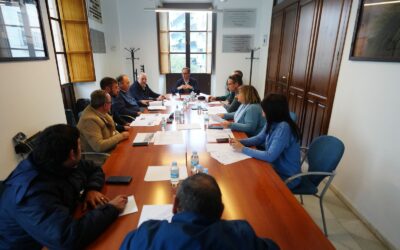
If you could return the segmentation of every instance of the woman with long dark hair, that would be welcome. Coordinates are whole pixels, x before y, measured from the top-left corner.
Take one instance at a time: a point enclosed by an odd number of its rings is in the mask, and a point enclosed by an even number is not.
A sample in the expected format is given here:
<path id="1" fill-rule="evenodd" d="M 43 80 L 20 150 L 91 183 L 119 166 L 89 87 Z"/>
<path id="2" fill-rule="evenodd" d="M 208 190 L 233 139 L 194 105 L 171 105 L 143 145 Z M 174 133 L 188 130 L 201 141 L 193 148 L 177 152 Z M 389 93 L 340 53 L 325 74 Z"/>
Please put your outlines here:
<path id="1" fill-rule="evenodd" d="M 261 106 L 266 117 L 267 122 L 265 126 L 258 135 L 247 139 L 239 140 L 241 141 L 234 140 L 232 144 L 235 150 L 242 152 L 247 155 L 257 159 L 263 160 L 272 164 L 275 170 L 282 179 L 284 180 L 293 175 L 300 173 L 300 144 L 299 146 L 300 134 L 299 129 L 295 123 L 291 118 L 286 97 L 279 94 L 270 94 L 261 102 Z M 248 147 L 252 146 L 258 146 L 260 145 L 264 145 L 266 150 L 257 150 Z M 292 189 L 300 183 L 300 178 L 296 182 L 292 182 L 287 186 Z"/>

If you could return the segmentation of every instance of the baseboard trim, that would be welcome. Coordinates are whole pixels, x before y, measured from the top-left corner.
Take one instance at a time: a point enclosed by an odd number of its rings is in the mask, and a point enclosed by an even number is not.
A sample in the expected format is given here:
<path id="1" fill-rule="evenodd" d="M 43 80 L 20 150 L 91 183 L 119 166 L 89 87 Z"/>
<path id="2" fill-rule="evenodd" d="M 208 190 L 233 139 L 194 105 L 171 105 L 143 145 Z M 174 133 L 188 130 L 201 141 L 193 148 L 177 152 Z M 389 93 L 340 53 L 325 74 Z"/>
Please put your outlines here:
<path id="1" fill-rule="evenodd" d="M 394 250 L 396 249 L 394 245 L 381 234 L 360 212 L 358 212 L 346 197 L 332 184 L 330 186 L 331 191 L 349 208 L 349 210 L 353 212 L 360 220 L 375 236 L 378 240 L 380 240 L 383 245 L 389 249 L 393 249 Z"/>

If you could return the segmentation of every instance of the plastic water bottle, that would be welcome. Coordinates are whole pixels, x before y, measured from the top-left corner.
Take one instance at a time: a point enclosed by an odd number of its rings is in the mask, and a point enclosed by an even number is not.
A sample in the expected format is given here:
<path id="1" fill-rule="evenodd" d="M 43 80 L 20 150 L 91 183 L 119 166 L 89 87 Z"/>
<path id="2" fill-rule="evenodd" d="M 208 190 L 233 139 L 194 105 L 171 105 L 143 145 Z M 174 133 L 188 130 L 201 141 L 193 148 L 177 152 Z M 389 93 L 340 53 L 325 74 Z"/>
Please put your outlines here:
<path id="1" fill-rule="evenodd" d="M 191 91 L 190 95 L 191 101 L 194 101 L 195 99 L 196 93 L 195 95 L 194 91 Z"/>
<path id="2" fill-rule="evenodd" d="M 204 174 L 208 174 L 209 172 L 208 173 L 208 168 L 203 168 L 203 172 Z"/>
<path id="3" fill-rule="evenodd" d="M 196 172 L 196 167 L 199 163 L 199 157 L 196 151 L 193 151 L 193 153 L 191 157 L 191 168 L 192 174 L 195 174 Z"/>
<path id="4" fill-rule="evenodd" d="M 207 130 L 209 122 L 209 117 L 207 112 L 205 112 L 204 115 L 204 125 Z"/>
<path id="5" fill-rule="evenodd" d="M 173 161 L 170 169 L 170 179 L 172 186 L 177 186 L 179 182 L 179 167 L 178 169 L 177 162 L 175 161 Z"/>
<path id="6" fill-rule="evenodd" d="M 165 117 L 163 117 L 161 121 L 161 130 L 164 131 L 166 130 L 166 127 L 167 123 Z"/>
<path id="7" fill-rule="evenodd" d="M 175 119 L 176 123 L 179 123 L 180 121 L 180 111 L 178 105 L 176 105 L 176 108 L 174 114 Z"/>

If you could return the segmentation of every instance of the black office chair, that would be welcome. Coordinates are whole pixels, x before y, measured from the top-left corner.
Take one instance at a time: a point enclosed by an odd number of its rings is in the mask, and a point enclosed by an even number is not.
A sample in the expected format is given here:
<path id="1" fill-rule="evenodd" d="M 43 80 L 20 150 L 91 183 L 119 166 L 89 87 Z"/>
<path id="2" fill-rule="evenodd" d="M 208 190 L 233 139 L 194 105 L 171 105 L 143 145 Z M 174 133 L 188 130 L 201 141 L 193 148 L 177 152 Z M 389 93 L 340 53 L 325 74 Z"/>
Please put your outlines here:
<path id="1" fill-rule="evenodd" d="M 323 198 L 336 173 L 335 170 L 343 155 L 345 147 L 342 141 L 333 136 L 320 136 L 311 143 L 306 155 L 309 167 L 307 172 L 301 173 L 288 178 L 284 183 L 288 183 L 296 179 L 301 177 L 301 182 L 298 186 L 291 190 L 293 194 L 300 195 L 301 203 L 303 204 L 302 195 L 312 195 L 319 198 L 324 231 L 325 235 L 328 236 L 323 206 Z M 318 186 L 325 177 L 329 177 L 319 195 L 318 193 Z M 303 158 L 302 163 L 305 162 Z"/>

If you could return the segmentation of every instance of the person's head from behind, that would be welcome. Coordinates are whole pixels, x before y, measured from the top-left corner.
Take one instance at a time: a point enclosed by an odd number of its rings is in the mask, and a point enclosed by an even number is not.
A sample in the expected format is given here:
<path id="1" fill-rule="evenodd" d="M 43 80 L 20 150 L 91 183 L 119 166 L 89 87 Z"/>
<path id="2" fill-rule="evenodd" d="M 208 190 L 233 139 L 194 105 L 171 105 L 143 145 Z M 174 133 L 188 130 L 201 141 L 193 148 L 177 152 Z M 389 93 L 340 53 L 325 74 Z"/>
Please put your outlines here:
<path id="1" fill-rule="evenodd" d="M 91 107 L 102 113 L 109 113 L 111 109 L 111 105 L 112 101 L 111 102 L 111 97 L 106 91 L 102 90 L 96 90 L 91 93 L 91 99 L 90 103 Z"/>
<path id="2" fill-rule="evenodd" d="M 188 82 L 190 78 L 190 68 L 186 67 L 185 66 L 182 70 L 182 77 L 185 82 Z"/>
<path id="3" fill-rule="evenodd" d="M 117 77 L 118 85 L 121 90 L 125 91 L 125 92 L 129 90 L 130 82 L 129 77 L 126 75 L 121 75 Z"/>
<path id="4" fill-rule="evenodd" d="M 40 167 L 43 166 L 48 166 L 53 167 L 62 166 L 71 168 L 75 166 L 80 161 L 81 157 L 80 137 L 80 133 L 78 129 L 69 125 L 63 124 L 56 124 L 48 127 L 40 133 L 38 138 L 37 145 L 32 152 L 32 157 L 36 165 Z"/>
<path id="5" fill-rule="evenodd" d="M 237 75 L 231 75 L 228 77 L 227 84 L 228 90 L 231 92 L 236 92 L 238 89 L 242 84 L 242 79 Z"/>
<path id="6" fill-rule="evenodd" d="M 238 101 L 243 104 L 259 104 L 261 100 L 257 91 L 253 86 L 248 85 L 244 85 L 240 87 L 239 88 L 239 92 L 237 96 Z"/>
<path id="7" fill-rule="evenodd" d="M 104 77 L 100 82 L 100 88 L 108 93 L 112 96 L 114 97 L 118 95 L 119 91 L 119 89 L 118 84 L 116 79 L 109 77 Z"/>
<path id="8" fill-rule="evenodd" d="M 243 72 L 240 70 L 234 70 L 233 74 L 236 75 L 238 75 L 242 80 L 243 76 Z"/>
<path id="9" fill-rule="evenodd" d="M 181 212 L 191 212 L 199 214 L 206 217 L 210 219 L 219 219 L 221 216 L 224 209 L 224 206 L 222 202 L 222 195 L 219 187 L 217 183 L 213 177 L 209 175 L 200 173 L 189 177 L 182 182 L 179 186 L 176 196 L 173 209 L 174 214 Z"/>
<path id="10" fill-rule="evenodd" d="M 291 119 L 290 114 L 288 102 L 286 96 L 279 94 L 270 94 L 261 101 L 261 106 L 266 117 L 267 123 L 268 125 L 267 130 L 269 133 L 270 127 L 273 123 L 286 122 L 290 125 L 293 134 L 300 140 L 300 135 L 299 130 L 295 122 Z"/>
<path id="11" fill-rule="evenodd" d="M 147 85 L 147 74 L 145 73 L 140 73 L 138 77 L 138 82 L 142 88 L 145 88 Z"/>

